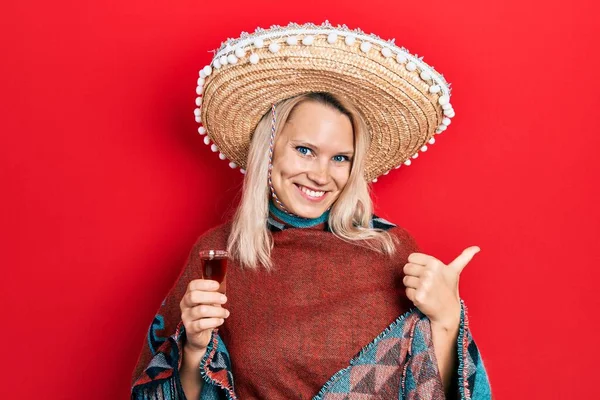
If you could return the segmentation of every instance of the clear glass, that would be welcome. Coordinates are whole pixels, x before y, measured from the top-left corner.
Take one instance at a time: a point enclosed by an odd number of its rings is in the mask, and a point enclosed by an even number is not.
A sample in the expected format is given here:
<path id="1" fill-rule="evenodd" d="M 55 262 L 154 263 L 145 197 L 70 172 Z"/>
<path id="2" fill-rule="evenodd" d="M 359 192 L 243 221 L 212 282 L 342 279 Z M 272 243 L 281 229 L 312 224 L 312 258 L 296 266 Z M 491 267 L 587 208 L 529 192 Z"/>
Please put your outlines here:
<path id="1" fill-rule="evenodd" d="M 219 293 L 220 292 L 225 294 L 227 265 L 228 264 L 229 254 L 224 250 L 201 250 L 199 254 L 201 262 L 202 278 L 216 281 L 220 283 Z"/>

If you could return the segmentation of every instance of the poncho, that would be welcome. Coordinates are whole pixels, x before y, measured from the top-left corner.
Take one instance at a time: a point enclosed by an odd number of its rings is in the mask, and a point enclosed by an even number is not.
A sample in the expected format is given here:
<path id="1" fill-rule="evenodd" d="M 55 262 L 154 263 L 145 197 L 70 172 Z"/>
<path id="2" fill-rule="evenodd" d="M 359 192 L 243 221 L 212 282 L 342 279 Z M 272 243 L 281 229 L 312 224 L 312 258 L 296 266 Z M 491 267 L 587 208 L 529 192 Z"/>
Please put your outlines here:
<path id="1" fill-rule="evenodd" d="M 419 251 L 415 241 L 406 230 L 374 216 L 370 226 L 388 231 L 398 239 L 396 254 L 390 257 L 351 242 L 342 241 L 330 231 L 327 222 L 308 228 L 295 228 L 271 216 L 268 223 L 275 243 L 272 251 L 273 271 L 247 270 L 230 261 L 227 274 L 227 303 L 223 306 L 232 312 L 220 329 L 215 329 L 198 371 L 205 381 L 200 398 L 209 399 L 445 399 L 445 395 L 435 356 L 428 318 L 413 306 L 404 293 L 402 268 L 410 253 Z M 198 251 L 210 249 L 225 249 L 232 223 L 226 223 L 207 232 L 197 240 L 177 281 L 163 302 L 151 325 L 133 375 L 131 399 L 186 399 L 178 377 L 185 334 L 179 304 L 191 280 L 202 278 Z M 461 322 L 457 344 L 456 399 L 491 399 L 489 382 L 480 354 L 469 329 L 466 307 L 462 303 Z"/>

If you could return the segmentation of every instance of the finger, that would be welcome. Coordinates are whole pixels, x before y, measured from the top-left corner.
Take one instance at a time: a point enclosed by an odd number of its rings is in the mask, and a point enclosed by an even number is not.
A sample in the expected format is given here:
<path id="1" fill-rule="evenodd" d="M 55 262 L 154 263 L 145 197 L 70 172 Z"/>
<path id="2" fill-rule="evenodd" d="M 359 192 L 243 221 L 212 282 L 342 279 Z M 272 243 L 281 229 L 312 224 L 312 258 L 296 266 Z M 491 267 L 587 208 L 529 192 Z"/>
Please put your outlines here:
<path id="1" fill-rule="evenodd" d="M 192 280 L 188 285 L 188 291 L 194 290 L 209 291 L 215 291 L 219 289 L 220 285 L 217 281 L 212 280 L 200 279 L 195 279 L 197 280 Z"/>
<path id="2" fill-rule="evenodd" d="M 432 256 L 426 254 L 420 253 L 411 253 L 408 258 L 408 262 L 420 265 L 426 265 L 429 263 L 436 262 L 440 262 L 438 259 Z"/>
<path id="3" fill-rule="evenodd" d="M 226 318 L 229 316 L 230 312 L 223 307 L 203 304 L 189 309 L 183 312 L 182 318 L 185 317 L 191 320 L 195 320 L 203 318 Z"/>
<path id="4" fill-rule="evenodd" d="M 186 307 L 192 307 L 196 306 L 200 304 L 226 304 L 227 300 L 226 296 L 218 292 L 210 292 L 195 290 L 186 292 L 183 298 L 183 305 Z"/>
<path id="5" fill-rule="evenodd" d="M 477 246 L 471 246 L 463 251 L 455 260 L 451 262 L 448 266 L 454 269 L 460 274 L 464 268 L 481 249 Z"/>
<path id="6" fill-rule="evenodd" d="M 409 275 L 419 277 L 421 276 L 425 269 L 424 265 L 419 265 L 411 263 L 407 263 L 403 268 L 403 271 L 405 275 Z"/>
<path id="7" fill-rule="evenodd" d="M 419 288 L 420 284 L 420 280 L 418 277 L 410 276 L 408 276 L 408 275 L 404 277 L 403 280 L 404 285 L 408 288 L 412 288 L 416 289 Z"/>
<path id="8" fill-rule="evenodd" d="M 416 289 L 412 288 L 406 288 L 405 291 L 408 299 L 412 301 L 414 303 L 415 301 Z"/>
<path id="9" fill-rule="evenodd" d="M 193 334 L 194 333 L 199 333 L 205 330 L 209 329 L 213 329 L 220 326 L 224 323 L 224 319 L 220 318 L 203 318 L 191 322 L 189 331 Z"/>

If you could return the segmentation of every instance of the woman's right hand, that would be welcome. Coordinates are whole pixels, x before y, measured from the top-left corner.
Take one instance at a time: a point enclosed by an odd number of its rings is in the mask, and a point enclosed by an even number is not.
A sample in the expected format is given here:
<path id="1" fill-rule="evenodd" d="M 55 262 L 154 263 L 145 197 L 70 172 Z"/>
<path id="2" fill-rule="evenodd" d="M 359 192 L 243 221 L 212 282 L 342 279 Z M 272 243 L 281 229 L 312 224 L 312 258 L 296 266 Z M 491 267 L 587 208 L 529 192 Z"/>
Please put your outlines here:
<path id="1" fill-rule="evenodd" d="M 181 317 L 186 330 L 186 338 L 185 349 L 189 351 L 198 352 L 205 352 L 210 340 L 213 329 L 220 326 L 224 323 L 224 319 L 229 316 L 229 311 L 220 306 L 228 300 L 225 295 L 218 292 L 219 287 L 219 283 L 212 280 L 197 279 L 190 282 L 186 291 L 180 303 Z"/>

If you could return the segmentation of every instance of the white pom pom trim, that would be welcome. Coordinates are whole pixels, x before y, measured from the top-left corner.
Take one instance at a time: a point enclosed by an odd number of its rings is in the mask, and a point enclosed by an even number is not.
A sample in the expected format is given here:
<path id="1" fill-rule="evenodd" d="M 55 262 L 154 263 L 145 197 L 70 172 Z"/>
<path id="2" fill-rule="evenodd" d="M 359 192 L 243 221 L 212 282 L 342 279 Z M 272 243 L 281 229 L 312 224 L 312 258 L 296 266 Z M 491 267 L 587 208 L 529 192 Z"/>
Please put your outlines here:
<path id="1" fill-rule="evenodd" d="M 253 64 L 257 64 L 259 61 L 259 57 L 256 53 L 252 53 L 249 58 L 250 63 Z"/>
<path id="2" fill-rule="evenodd" d="M 262 38 L 256 38 L 253 43 L 253 44 L 256 48 L 260 48 L 264 47 L 264 42 Z"/>
<path id="3" fill-rule="evenodd" d="M 204 139 L 204 144 L 209 145 L 210 143 L 210 138 L 207 136 L 205 136 Z"/>
<path id="4" fill-rule="evenodd" d="M 314 42 L 314 36 L 309 35 L 309 36 L 304 37 L 302 40 L 302 44 L 308 46 L 312 45 Z"/>
<path id="5" fill-rule="evenodd" d="M 281 48 L 279 44 L 275 42 L 274 42 L 269 45 L 269 51 L 273 53 L 277 53 L 280 49 Z"/>
<path id="6" fill-rule="evenodd" d="M 216 144 L 212 144 L 211 147 L 211 151 L 213 152 L 217 152 L 218 150 L 218 148 Z"/>
<path id="7" fill-rule="evenodd" d="M 241 47 L 237 47 L 234 52 L 237 57 L 240 58 L 244 57 L 246 54 L 246 53 L 245 49 Z"/>
<path id="8" fill-rule="evenodd" d="M 233 163 L 235 162 L 230 162 L 229 165 L 229 167 L 233 169 L 237 168 L 237 164 Z"/>

